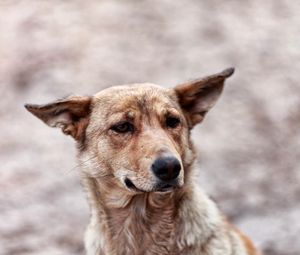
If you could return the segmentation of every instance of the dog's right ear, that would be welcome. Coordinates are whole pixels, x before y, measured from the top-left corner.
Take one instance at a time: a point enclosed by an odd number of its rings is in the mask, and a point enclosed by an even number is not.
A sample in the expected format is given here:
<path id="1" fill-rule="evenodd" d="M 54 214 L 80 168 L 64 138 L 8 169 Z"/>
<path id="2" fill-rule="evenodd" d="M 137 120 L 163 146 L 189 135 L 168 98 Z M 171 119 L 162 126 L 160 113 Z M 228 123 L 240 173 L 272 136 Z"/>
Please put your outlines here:
<path id="1" fill-rule="evenodd" d="M 221 72 L 193 81 L 179 85 L 175 87 L 175 92 L 178 98 L 180 106 L 181 106 L 187 119 L 190 128 L 197 124 L 201 122 L 208 111 L 214 106 L 221 94 L 224 86 L 225 80 L 229 77 L 234 73 L 234 68 L 229 68 Z"/>
<path id="2" fill-rule="evenodd" d="M 91 97 L 83 96 L 72 96 L 67 98 L 43 105 L 26 104 L 25 107 L 27 110 L 40 119 L 48 125 L 52 127 L 58 127 L 62 129 L 63 133 L 70 135 L 77 140 L 80 140 L 89 122 L 89 118 L 91 101 Z"/>

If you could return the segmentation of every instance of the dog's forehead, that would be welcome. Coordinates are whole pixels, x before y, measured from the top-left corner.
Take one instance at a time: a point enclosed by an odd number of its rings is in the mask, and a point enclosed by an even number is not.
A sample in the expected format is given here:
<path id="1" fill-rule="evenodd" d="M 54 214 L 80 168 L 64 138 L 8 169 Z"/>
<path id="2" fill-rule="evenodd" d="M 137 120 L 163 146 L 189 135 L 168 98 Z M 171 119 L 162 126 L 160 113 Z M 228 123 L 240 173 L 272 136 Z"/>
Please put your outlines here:
<path id="1" fill-rule="evenodd" d="M 103 90 L 94 95 L 94 98 L 99 99 L 101 99 L 108 96 L 108 97 L 121 96 L 142 96 L 149 95 L 153 94 L 154 95 L 157 93 L 162 93 L 168 95 L 172 94 L 172 90 L 163 87 L 155 84 L 149 83 L 136 83 L 138 84 L 119 85 L 110 87 Z"/>
<path id="2" fill-rule="evenodd" d="M 100 108 L 103 110 L 107 109 L 110 110 L 120 111 L 131 108 L 137 107 L 143 105 L 145 106 L 150 105 L 164 106 L 177 107 L 177 99 L 175 93 L 172 89 L 165 88 L 156 84 L 146 83 L 141 84 L 136 84 L 116 86 L 111 87 L 103 90 L 94 95 L 93 99 L 93 103 L 96 108 Z"/>

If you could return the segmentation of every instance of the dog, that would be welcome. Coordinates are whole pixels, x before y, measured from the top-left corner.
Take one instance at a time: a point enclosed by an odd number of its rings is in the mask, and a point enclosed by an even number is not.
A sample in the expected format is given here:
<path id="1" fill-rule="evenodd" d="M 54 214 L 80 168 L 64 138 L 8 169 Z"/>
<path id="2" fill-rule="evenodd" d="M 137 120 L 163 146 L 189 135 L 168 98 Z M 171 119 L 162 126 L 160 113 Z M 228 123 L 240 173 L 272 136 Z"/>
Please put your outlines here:
<path id="1" fill-rule="evenodd" d="M 72 96 L 44 105 L 25 104 L 26 109 L 51 127 L 59 127 L 64 133 L 73 137 L 77 141 L 78 160 L 81 170 L 82 183 L 86 191 L 90 207 L 90 222 L 86 230 L 85 245 L 87 255 L 238 255 L 256 255 L 261 254 L 247 237 L 227 221 L 215 204 L 198 186 L 196 179 L 197 169 L 194 165 L 196 154 L 190 135 L 191 129 L 197 124 L 202 122 L 207 112 L 213 107 L 220 96 L 226 79 L 233 74 L 234 68 L 229 68 L 219 73 L 179 85 L 171 89 L 148 83 L 117 86 L 105 89 L 92 96 Z"/>

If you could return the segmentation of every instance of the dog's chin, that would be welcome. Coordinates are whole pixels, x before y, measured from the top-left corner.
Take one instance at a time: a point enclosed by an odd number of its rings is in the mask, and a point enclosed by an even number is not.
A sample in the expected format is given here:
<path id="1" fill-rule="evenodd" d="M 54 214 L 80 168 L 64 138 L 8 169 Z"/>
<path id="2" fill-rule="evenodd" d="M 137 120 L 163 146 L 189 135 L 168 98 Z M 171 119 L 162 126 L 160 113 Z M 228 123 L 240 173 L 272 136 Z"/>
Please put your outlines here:
<path id="1" fill-rule="evenodd" d="M 176 189 L 180 188 L 181 185 L 177 181 L 169 183 L 159 183 L 154 186 L 151 188 L 146 190 L 146 189 L 139 188 L 139 187 L 132 182 L 129 178 L 125 178 L 124 183 L 127 189 L 128 189 L 133 192 L 138 193 L 148 193 L 152 192 L 159 193 L 169 193 L 175 190 Z"/>

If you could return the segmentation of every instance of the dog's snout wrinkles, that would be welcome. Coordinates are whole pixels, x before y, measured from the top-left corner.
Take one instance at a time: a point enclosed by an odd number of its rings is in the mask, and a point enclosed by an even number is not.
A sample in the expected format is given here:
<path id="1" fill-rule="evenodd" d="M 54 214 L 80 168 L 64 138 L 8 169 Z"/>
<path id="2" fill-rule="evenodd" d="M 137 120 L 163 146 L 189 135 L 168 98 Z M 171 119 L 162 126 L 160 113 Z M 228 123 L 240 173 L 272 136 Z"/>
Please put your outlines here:
<path id="1" fill-rule="evenodd" d="M 170 156 L 166 157 L 161 157 L 155 160 L 155 161 L 152 165 L 152 170 L 154 173 L 160 180 L 165 181 L 169 181 L 173 180 L 177 178 L 179 174 L 181 169 L 181 165 L 178 159 L 174 157 Z"/>

